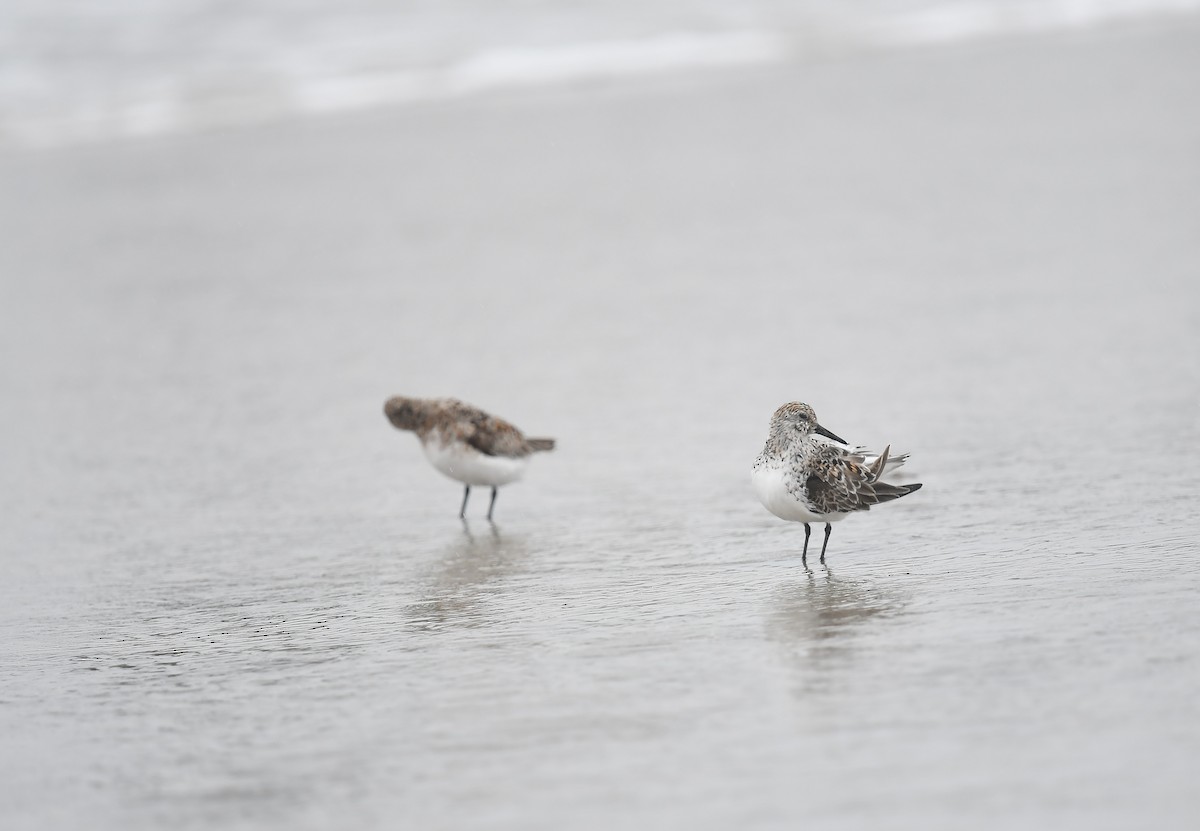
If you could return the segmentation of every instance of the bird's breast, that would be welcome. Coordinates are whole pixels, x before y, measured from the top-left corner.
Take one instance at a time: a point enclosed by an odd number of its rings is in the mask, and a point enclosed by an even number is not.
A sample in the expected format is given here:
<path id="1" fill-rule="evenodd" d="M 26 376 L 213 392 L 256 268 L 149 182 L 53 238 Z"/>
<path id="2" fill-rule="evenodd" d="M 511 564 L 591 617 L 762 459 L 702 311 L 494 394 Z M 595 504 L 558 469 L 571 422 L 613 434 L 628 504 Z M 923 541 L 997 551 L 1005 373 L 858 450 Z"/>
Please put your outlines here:
<path id="1" fill-rule="evenodd" d="M 781 467 L 757 464 L 752 474 L 752 482 L 756 495 L 763 506 L 774 515 L 787 521 L 806 522 L 823 522 L 828 520 L 814 512 L 802 497 L 801 486 Z"/>
<path id="2" fill-rule="evenodd" d="M 513 482 L 521 478 L 525 471 L 528 457 L 490 456 L 482 453 L 464 442 L 452 439 L 444 440 L 439 435 L 432 435 L 422 441 L 422 447 L 431 464 L 444 475 L 468 485 L 498 486 Z"/>

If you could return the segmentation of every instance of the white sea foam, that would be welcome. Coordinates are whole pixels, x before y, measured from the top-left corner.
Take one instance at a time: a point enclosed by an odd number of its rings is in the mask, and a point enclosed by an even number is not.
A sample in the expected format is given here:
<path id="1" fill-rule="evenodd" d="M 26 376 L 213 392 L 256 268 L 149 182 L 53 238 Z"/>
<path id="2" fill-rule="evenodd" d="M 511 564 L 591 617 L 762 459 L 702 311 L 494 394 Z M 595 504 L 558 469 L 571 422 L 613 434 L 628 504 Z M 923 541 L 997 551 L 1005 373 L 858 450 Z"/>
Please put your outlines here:
<path id="1" fill-rule="evenodd" d="M 249 0 L 234 10 L 213 0 L 198 0 L 187 9 L 144 7 L 109 0 L 81 6 L 73 0 L 12 0 L 0 7 L 0 144 L 45 145 L 180 132 L 306 114 L 339 112 L 509 89 L 622 79 L 653 74 L 804 59 L 818 43 L 821 51 L 920 45 L 1017 32 L 1054 30 L 1150 13 L 1200 13 L 1200 0 L 925 0 L 848 0 L 844 2 L 745 0 L 736 16 L 702 4 L 690 8 L 661 0 L 573 4 L 569 10 L 502 1 L 482 5 L 474 0 L 451 0 L 421 9 L 352 0 L 324 9 L 296 10 L 283 0 Z M 753 28 L 730 28 L 733 21 L 752 22 Z"/>
<path id="2" fill-rule="evenodd" d="M 294 100 L 299 110 L 310 112 L 349 110 L 414 100 L 473 94 L 501 89 L 566 83 L 717 66 L 745 65 L 783 60 L 788 54 L 787 40 L 779 34 L 748 31 L 715 34 L 673 33 L 636 40 L 614 40 L 535 49 L 499 49 L 486 51 L 445 68 L 313 79 L 297 84 Z"/>
<path id="3" fill-rule="evenodd" d="M 927 44 L 1022 32 L 1034 32 L 1081 27 L 1118 19 L 1141 16 L 1151 13 L 1184 13 L 1200 11 L 1200 0 L 1060 0 L 1054 3 L 1043 0 L 1013 0 L 1004 3 L 990 0 L 957 0 L 935 4 L 859 22 L 858 26 L 866 37 L 879 42 L 901 44 Z"/>

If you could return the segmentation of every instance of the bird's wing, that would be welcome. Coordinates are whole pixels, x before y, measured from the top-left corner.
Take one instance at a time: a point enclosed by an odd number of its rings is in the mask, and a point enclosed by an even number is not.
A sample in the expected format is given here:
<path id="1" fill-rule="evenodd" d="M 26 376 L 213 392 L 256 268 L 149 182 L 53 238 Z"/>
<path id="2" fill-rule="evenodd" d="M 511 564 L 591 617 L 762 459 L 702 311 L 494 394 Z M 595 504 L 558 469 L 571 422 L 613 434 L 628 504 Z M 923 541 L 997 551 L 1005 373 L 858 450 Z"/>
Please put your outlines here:
<path id="1" fill-rule="evenodd" d="M 463 439 L 471 446 L 485 455 L 515 458 L 527 456 L 532 451 L 523 435 L 516 427 L 509 423 L 475 408 L 469 408 L 475 411 L 467 418 L 462 420 L 464 432 Z"/>
<path id="2" fill-rule="evenodd" d="M 896 454 L 889 452 L 887 459 L 885 468 L 882 475 L 885 475 L 902 466 L 908 459 L 910 455 L 906 453 Z M 862 446 L 854 448 L 852 452 L 855 455 L 863 457 L 867 465 L 873 465 L 882 454 Z"/>
<path id="3" fill-rule="evenodd" d="M 894 485 L 880 481 L 880 477 L 889 466 L 889 447 L 878 456 L 871 457 L 831 444 L 820 446 L 811 461 L 812 472 L 805 484 L 809 501 L 822 513 L 846 513 L 859 510 L 868 510 L 872 505 L 898 498 L 910 492 L 909 486 Z"/>

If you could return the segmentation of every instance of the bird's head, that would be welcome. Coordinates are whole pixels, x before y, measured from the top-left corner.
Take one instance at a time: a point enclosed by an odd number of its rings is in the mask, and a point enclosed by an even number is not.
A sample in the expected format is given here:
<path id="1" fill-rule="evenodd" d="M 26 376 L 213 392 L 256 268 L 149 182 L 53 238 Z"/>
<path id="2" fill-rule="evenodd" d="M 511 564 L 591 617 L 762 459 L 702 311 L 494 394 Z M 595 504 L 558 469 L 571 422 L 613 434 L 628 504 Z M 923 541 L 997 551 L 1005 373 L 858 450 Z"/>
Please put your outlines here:
<path id="1" fill-rule="evenodd" d="M 848 443 L 819 424 L 814 409 L 807 404 L 800 402 L 790 402 L 783 405 L 776 410 L 772 418 L 772 429 L 786 436 L 802 437 L 815 433 L 842 444 Z"/>
<path id="2" fill-rule="evenodd" d="M 396 396 L 387 400 L 384 407 L 385 414 L 392 425 L 398 429 L 411 431 L 417 429 L 425 417 L 425 402 L 420 399 Z"/>

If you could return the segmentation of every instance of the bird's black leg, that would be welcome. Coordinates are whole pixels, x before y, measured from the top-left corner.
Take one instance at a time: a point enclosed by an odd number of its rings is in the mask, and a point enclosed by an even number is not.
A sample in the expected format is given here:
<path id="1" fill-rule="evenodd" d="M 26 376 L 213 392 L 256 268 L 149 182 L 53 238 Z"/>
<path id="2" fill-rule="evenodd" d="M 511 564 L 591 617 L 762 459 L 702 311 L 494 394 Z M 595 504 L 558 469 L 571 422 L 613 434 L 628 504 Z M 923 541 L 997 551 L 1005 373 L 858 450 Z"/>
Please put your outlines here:
<path id="1" fill-rule="evenodd" d="M 820 563 L 825 565 L 825 552 L 831 532 L 831 523 L 825 523 L 825 533 L 820 558 Z"/>
<path id="2" fill-rule="evenodd" d="M 460 510 L 460 518 L 465 518 L 465 512 L 467 505 L 469 495 L 470 491 L 470 485 L 465 485 L 464 494 L 462 504 Z"/>
<path id="3" fill-rule="evenodd" d="M 811 532 L 811 528 L 808 523 L 804 523 L 805 533 L 805 540 L 802 555 L 802 565 L 807 568 L 806 558 L 808 545 Z"/>
<path id="4" fill-rule="evenodd" d="M 491 498 L 487 515 L 487 518 L 490 522 L 492 519 L 492 515 L 498 491 L 497 487 L 493 486 L 492 489 Z"/>

